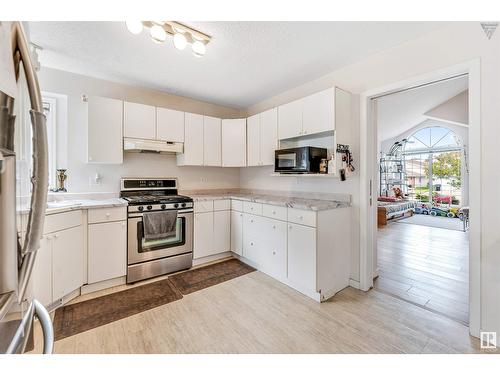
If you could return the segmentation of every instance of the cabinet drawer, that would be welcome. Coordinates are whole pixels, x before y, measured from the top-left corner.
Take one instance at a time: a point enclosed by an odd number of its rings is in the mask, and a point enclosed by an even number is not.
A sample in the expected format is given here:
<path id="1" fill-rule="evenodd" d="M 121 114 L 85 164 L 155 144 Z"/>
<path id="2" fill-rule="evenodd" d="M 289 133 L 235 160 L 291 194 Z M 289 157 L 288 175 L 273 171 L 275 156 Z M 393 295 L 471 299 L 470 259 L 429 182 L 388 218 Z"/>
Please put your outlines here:
<path id="1" fill-rule="evenodd" d="M 213 203 L 213 210 L 215 211 L 230 210 L 231 208 L 231 202 L 229 199 L 225 199 L 223 200 L 215 200 Z"/>
<path id="2" fill-rule="evenodd" d="M 231 210 L 242 212 L 243 212 L 243 202 L 239 200 L 231 199 Z"/>
<path id="3" fill-rule="evenodd" d="M 96 223 L 117 221 L 126 220 L 126 207 L 111 207 L 107 208 L 89 209 L 88 212 L 88 223 Z"/>
<path id="4" fill-rule="evenodd" d="M 253 214 L 258 215 L 262 215 L 262 203 L 246 202 L 247 201 L 243 202 L 243 210 L 244 212 Z"/>
<path id="5" fill-rule="evenodd" d="M 210 212 L 214 210 L 214 201 L 210 200 L 211 201 L 200 201 L 194 202 L 194 211 L 195 213 Z"/>
<path id="6" fill-rule="evenodd" d="M 82 221 L 82 214 L 81 210 L 72 211 L 56 214 L 48 215 L 45 217 L 44 230 L 44 234 L 50 233 L 62 230 L 81 225 Z"/>
<path id="7" fill-rule="evenodd" d="M 288 208 L 288 221 L 294 223 L 305 225 L 313 227 L 316 227 L 316 211 L 302 210 L 298 209 Z"/>
<path id="8" fill-rule="evenodd" d="M 262 209 L 262 215 L 271 218 L 279 220 L 286 221 L 287 219 L 287 208 L 285 207 L 276 206 L 265 204 L 263 204 Z"/>

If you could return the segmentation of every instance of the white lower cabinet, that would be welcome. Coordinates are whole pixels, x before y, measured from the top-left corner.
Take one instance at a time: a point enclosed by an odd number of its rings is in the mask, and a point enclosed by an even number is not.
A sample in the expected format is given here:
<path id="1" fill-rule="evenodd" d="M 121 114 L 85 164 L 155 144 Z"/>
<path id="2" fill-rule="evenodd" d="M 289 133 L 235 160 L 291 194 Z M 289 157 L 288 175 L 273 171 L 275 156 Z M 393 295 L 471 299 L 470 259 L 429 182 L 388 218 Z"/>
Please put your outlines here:
<path id="1" fill-rule="evenodd" d="M 216 211 L 213 213 L 214 217 L 213 221 L 214 225 L 213 236 L 214 236 L 213 243 L 213 252 L 218 253 L 230 251 L 231 247 L 230 237 L 231 219 L 230 211 L 226 210 L 221 211 Z"/>
<path id="2" fill-rule="evenodd" d="M 288 278 L 292 284 L 310 291 L 316 291 L 316 228 L 290 223 L 288 225 Z"/>
<path id="3" fill-rule="evenodd" d="M 91 224 L 88 227 L 88 282 L 89 284 L 124 276 L 126 275 L 126 264 L 127 232 L 126 221 L 115 221 L 115 222 Z"/>
<path id="4" fill-rule="evenodd" d="M 213 243 L 214 217 L 213 212 L 203 212 L 194 214 L 194 235 L 193 258 L 195 259 L 205 257 L 213 254 Z"/>
<path id="5" fill-rule="evenodd" d="M 53 302 L 52 291 L 52 246 L 51 235 L 44 235 L 40 242 L 40 247 L 37 253 L 32 277 L 33 281 L 33 293 L 35 298 L 45 306 L 47 306 Z"/>
<path id="6" fill-rule="evenodd" d="M 53 299 L 54 301 L 65 296 L 83 285 L 83 264 L 84 260 L 83 245 L 83 234 L 82 227 L 80 226 L 64 230 L 53 234 L 52 241 L 53 291 Z"/>
<path id="7" fill-rule="evenodd" d="M 257 269 L 282 282 L 319 302 L 327 299 L 349 285 L 351 250 L 351 216 L 350 207 L 339 208 L 321 211 L 304 210 L 234 199 L 231 203 L 231 250 Z"/>
<path id="8" fill-rule="evenodd" d="M 231 211 L 231 251 L 239 255 L 243 255 L 243 213 L 236 211 Z"/>
<path id="9" fill-rule="evenodd" d="M 261 261 L 260 252 L 262 242 L 263 244 L 262 231 L 262 217 L 255 215 L 245 213 L 243 216 L 243 256 L 253 262 L 259 265 Z"/>
<path id="10" fill-rule="evenodd" d="M 261 265 L 264 272 L 280 280 L 284 280 L 287 276 L 287 223 L 282 221 L 266 218 L 261 218 L 262 225 L 261 261 Z"/>

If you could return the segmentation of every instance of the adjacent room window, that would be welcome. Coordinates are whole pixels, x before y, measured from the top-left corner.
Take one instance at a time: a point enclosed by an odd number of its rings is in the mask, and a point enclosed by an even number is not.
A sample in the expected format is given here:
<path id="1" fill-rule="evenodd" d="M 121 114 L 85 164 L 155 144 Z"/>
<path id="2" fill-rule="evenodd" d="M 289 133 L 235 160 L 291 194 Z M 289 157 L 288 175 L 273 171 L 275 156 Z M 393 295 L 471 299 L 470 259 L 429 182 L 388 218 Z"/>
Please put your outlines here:
<path id="1" fill-rule="evenodd" d="M 459 137 L 450 129 L 443 127 L 436 126 L 420 129 L 408 138 L 404 151 L 408 192 L 411 199 L 424 202 L 432 202 L 436 204 L 457 205 L 461 203 L 461 187 L 462 181 L 461 170 L 463 150 L 463 145 Z"/>
<path id="2" fill-rule="evenodd" d="M 49 153 L 48 157 L 49 183 L 48 189 L 54 189 L 56 186 L 56 178 L 57 146 L 56 142 L 57 138 L 57 100 L 54 98 L 45 96 L 42 98 L 43 104 L 44 113 L 46 116 L 47 135 L 48 143 L 48 149 Z"/>

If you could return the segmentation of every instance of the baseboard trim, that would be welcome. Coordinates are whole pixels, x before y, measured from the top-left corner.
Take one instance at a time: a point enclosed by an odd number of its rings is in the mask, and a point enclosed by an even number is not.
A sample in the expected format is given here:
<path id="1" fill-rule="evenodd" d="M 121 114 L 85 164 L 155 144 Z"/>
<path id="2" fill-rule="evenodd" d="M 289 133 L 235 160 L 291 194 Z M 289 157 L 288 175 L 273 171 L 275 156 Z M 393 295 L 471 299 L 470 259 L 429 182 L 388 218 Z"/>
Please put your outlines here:
<path id="1" fill-rule="evenodd" d="M 107 280 L 91 284 L 83 285 L 81 288 L 81 295 L 83 295 L 106 289 L 117 286 L 126 284 L 126 276 L 116 278 Z"/>
<path id="2" fill-rule="evenodd" d="M 361 289 L 360 286 L 360 282 L 356 280 L 352 279 L 349 279 L 349 286 L 354 288 L 357 289 Z"/>

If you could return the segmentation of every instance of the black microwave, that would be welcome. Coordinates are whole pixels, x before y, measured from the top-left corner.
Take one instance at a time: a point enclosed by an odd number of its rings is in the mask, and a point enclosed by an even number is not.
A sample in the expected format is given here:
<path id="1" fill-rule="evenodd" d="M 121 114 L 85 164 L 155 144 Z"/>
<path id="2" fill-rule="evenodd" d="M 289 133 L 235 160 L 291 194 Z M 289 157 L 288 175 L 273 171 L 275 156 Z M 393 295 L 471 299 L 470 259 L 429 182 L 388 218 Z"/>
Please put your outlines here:
<path id="1" fill-rule="evenodd" d="M 301 147 L 277 150 L 275 152 L 275 172 L 282 173 L 319 173 L 321 160 L 327 158 L 327 149 L 307 146 Z"/>

